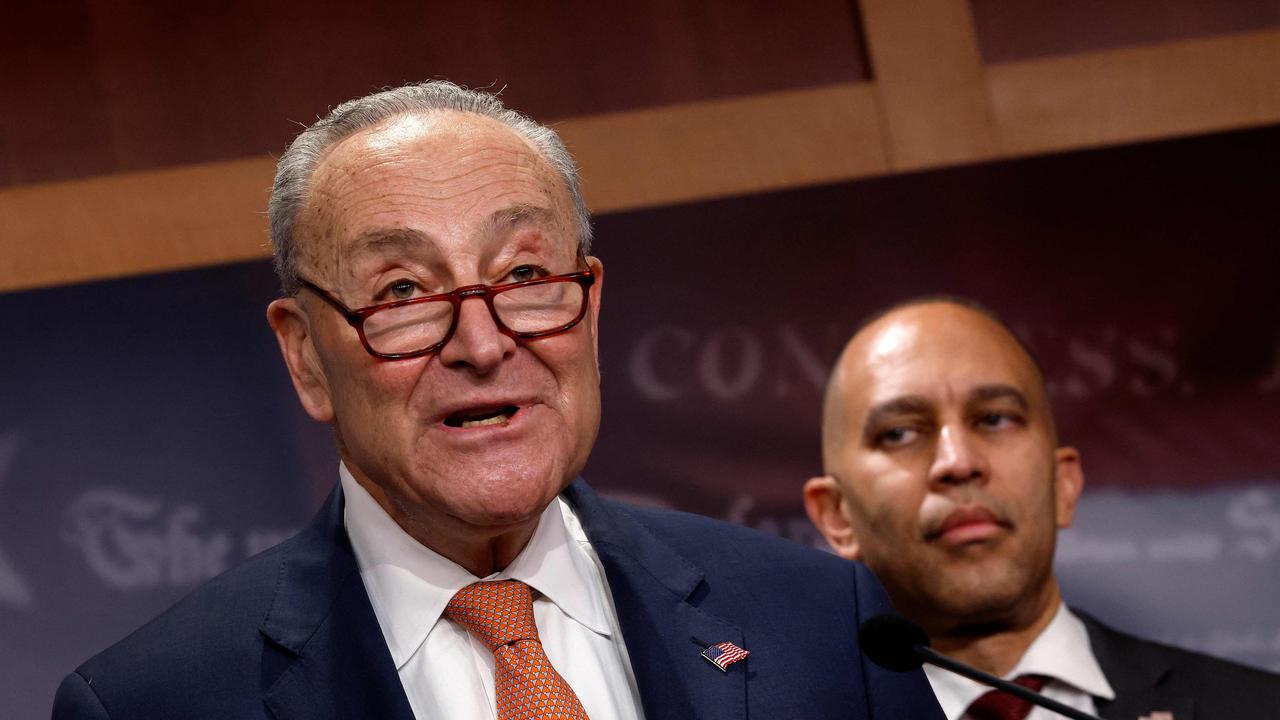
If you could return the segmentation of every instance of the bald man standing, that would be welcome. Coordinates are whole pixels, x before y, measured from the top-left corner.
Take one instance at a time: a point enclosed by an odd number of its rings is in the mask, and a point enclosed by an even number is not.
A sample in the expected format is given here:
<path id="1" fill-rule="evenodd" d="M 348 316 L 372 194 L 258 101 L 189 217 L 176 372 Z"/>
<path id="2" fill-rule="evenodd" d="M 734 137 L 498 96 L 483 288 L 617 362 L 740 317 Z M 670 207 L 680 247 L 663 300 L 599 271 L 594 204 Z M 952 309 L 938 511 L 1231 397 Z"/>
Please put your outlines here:
<path id="1" fill-rule="evenodd" d="M 1280 677 L 1121 633 L 1065 606 L 1052 567 L 1057 530 L 1071 525 L 1084 480 L 1079 451 L 1059 444 L 1042 374 L 1024 346 L 991 313 L 966 299 L 921 299 L 896 306 L 874 317 L 847 344 L 829 382 L 823 414 L 824 476 L 811 479 L 803 489 L 807 514 L 839 555 L 864 562 L 880 577 L 899 612 L 922 626 L 938 651 L 997 675 L 1013 679 L 1073 707 L 1109 718 L 1247 718 L 1280 716 Z M 1047 710 L 991 715 L 992 698 L 979 684 L 934 668 L 925 670 L 948 718 L 1051 718 Z"/>

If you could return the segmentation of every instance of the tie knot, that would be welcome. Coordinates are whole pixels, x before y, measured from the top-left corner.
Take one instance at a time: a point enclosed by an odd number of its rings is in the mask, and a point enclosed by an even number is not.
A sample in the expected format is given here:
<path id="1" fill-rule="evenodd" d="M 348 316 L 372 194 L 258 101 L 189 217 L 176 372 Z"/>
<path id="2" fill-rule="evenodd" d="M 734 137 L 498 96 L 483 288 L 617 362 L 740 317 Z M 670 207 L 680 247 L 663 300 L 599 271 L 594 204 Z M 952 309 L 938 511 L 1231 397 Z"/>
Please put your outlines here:
<path id="1" fill-rule="evenodd" d="M 1028 715 L 1032 707 L 1032 703 L 998 690 L 992 690 L 979 697 L 967 710 L 967 716 L 973 720 L 1022 720 Z M 1050 680 L 1048 676 L 1033 674 L 1024 674 L 1014 678 L 1013 683 L 1039 693 Z"/>
<path id="2" fill-rule="evenodd" d="M 485 644 L 491 651 L 516 641 L 528 639 L 537 640 L 538 636 L 533 613 L 531 589 L 524 583 L 514 580 L 473 583 L 459 590 L 451 600 L 444 611 L 446 617 L 461 624 L 475 637 Z"/>
<path id="3" fill-rule="evenodd" d="M 1035 692 L 1040 692 L 1050 680 L 1048 676 L 1036 674 L 1025 674 L 1017 677 L 1012 681 L 1017 684 L 1027 688 Z"/>

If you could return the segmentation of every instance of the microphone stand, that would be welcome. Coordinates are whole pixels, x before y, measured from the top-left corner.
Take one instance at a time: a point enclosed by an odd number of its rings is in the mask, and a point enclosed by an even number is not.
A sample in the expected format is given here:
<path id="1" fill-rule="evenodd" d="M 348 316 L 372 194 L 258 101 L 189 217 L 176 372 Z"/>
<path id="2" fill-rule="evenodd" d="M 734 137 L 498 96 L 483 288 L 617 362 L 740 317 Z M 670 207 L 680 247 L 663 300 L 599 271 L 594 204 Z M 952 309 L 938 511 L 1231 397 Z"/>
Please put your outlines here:
<path id="1" fill-rule="evenodd" d="M 992 687 L 1075 720 L 1102 720 L 1097 717 L 1053 700 L 1022 686 L 995 676 L 950 658 L 937 652 L 925 645 L 913 644 L 912 649 L 925 661 Z"/>

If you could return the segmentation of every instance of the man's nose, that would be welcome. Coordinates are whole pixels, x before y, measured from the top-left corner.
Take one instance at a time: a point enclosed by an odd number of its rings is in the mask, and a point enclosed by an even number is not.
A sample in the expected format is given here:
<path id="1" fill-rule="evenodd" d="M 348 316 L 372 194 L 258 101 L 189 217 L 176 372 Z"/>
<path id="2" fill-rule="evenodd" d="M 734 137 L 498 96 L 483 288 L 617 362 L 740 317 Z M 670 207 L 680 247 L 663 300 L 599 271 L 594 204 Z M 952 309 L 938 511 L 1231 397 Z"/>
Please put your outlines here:
<path id="1" fill-rule="evenodd" d="M 937 437 L 934 461 L 930 471 L 930 484 L 961 484 L 985 479 L 987 471 L 983 454 L 977 446 L 976 440 L 968 430 L 951 425 L 941 427 Z"/>
<path id="2" fill-rule="evenodd" d="M 440 350 L 439 356 L 442 363 L 450 367 L 469 367 L 481 374 L 489 373 L 515 352 L 516 346 L 514 339 L 500 331 L 483 297 L 464 297 L 459 305 L 457 323 L 452 337 Z"/>

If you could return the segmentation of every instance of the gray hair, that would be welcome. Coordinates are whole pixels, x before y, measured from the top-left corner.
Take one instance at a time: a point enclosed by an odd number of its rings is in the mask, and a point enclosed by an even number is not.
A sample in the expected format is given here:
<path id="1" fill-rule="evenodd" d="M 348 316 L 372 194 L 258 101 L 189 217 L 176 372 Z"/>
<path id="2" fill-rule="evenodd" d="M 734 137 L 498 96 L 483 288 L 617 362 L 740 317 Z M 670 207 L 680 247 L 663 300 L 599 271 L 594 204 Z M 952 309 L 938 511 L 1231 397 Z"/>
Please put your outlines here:
<path id="1" fill-rule="evenodd" d="M 590 214 L 582 197 L 577 167 L 557 132 L 505 107 L 495 94 L 467 89 L 447 81 L 436 80 L 389 89 L 343 103 L 298 135 L 279 160 L 268 207 L 275 270 L 285 292 L 291 294 L 298 290 L 297 255 L 294 234 L 297 217 L 308 196 L 312 174 L 332 145 L 358 132 L 398 116 L 435 111 L 457 111 L 491 118 L 507 126 L 532 145 L 550 164 L 563 180 L 572 200 L 577 218 L 580 251 L 585 255 L 589 251 L 592 235 Z"/>

